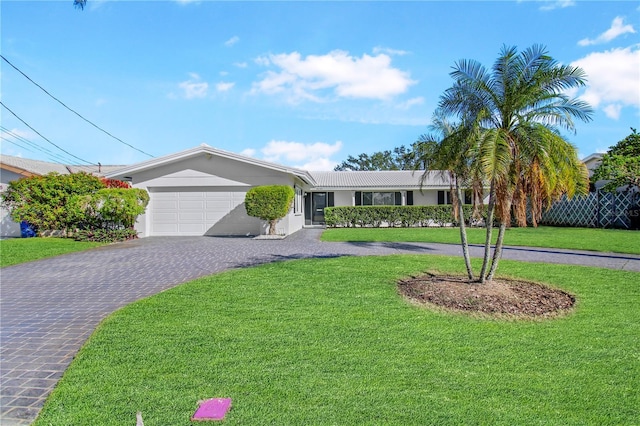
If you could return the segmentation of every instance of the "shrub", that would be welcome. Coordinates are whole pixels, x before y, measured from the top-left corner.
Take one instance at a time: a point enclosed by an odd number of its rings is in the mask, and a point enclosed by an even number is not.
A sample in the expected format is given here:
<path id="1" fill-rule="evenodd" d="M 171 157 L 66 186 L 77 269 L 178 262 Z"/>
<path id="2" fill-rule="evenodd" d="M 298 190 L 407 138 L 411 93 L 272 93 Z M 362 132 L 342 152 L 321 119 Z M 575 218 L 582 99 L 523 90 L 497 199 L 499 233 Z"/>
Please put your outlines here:
<path id="1" fill-rule="evenodd" d="M 379 227 L 383 226 L 396 227 L 413 227 L 457 225 L 450 205 L 430 205 L 428 206 L 342 206 L 325 208 L 325 224 L 330 227 Z M 463 206 L 466 222 L 470 223 L 473 209 L 471 205 Z"/>
<path id="2" fill-rule="evenodd" d="M 106 229 L 133 228 L 136 218 L 144 212 L 149 200 L 148 194 L 144 189 L 132 188 L 127 189 L 119 188 L 106 188 L 98 191 L 94 194 L 73 197 L 70 201 L 70 209 L 73 213 L 76 220 L 75 224 L 78 229 L 93 229 L 102 228 Z"/>
<path id="3" fill-rule="evenodd" d="M 292 187 L 284 185 L 272 185 L 268 186 L 260 186 L 250 189 L 247 193 L 245 199 L 245 207 L 248 215 L 268 221 L 270 225 L 269 230 L 269 235 L 274 235 L 276 230 L 276 224 L 278 220 L 286 216 L 294 199 L 295 193 Z"/>
<path id="4" fill-rule="evenodd" d="M 39 233 L 56 230 L 66 230 L 72 227 L 75 222 L 82 219 L 77 211 L 73 211 L 69 202 L 72 197 L 93 194 L 104 187 L 104 184 L 98 177 L 82 172 L 65 175 L 53 173 L 42 176 L 27 177 L 9 182 L 8 187 L 2 198 L 2 205 L 9 210 L 12 218 L 16 222 L 27 222 L 37 229 Z"/>
<path id="5" fill-rule="evenodd" d="M 137 232 L 133 229 L 102 229 L 91 229 L 79 230 L 74 233 L 73 237 L 76 241 L 89 242 L 115 242 L 124 241 L 137 238 Z"/>
<path id="6" fill-rule="evenodd" d="M 101 180 L 106 188 L 117 188 L 126 189 L 131 188 L 131 184 L 128 182 L 115 179 L 102 178 Z"/>

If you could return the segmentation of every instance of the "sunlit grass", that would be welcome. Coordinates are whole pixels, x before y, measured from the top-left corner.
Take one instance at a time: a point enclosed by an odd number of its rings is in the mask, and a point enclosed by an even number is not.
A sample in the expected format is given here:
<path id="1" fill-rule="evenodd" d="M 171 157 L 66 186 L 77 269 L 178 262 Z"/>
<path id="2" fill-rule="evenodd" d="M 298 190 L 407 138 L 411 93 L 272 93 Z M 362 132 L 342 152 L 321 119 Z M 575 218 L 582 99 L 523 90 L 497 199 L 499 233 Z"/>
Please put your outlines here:
<path id="1" fill-rule="evenodd" d="M 0 267 L 3 267 L 26 262 L 73 252 L 81 251 L 106 244 L 103 243 L 85 242 L 79 242 L 72 239 L 58 238 L 16 238 L 10 239 L 0 240 Z"/>
<path id="2" fill-rule="evenodd" d="M 463 263 L 457 257 L 419 256 L 355 257 L 293 261 L 228 272 L 193 281 L 131 305 L 106 319 L 75 359 L 43 409 L 35 425 L 113 425 L 134 424 L 136 411 L 141 411 L 146 425 L 187 425 L 200 400 L 213 397 L 231 397 L 233 401 L 225 425 L 381 425 L 472 424 L 511 425 L 548 424 L 578 425 L 635 424 L 640 415 L 638 378 L 640 374 L 640 290 L 638 273 L 583 267 L 502 261 L 500 273 L 543 282 L 565 289 L 577 296 L 577 307 L 571 315 L 543 322 L 486 320 L 431 311 L 406 302 L 398 295 L 395 283 L 397 278 L 426 271 L 461 272 Z"/>
<path id="3" fill-rule="evenodd" d="M 505 235 L 505 245 L 555 248 L 585 250 L 634 254 L 640 254 L 640 231 L 609 229 L 577 228 L 545 227 L 530 228 L 509 228 Z M 339 228 L 327 229 L 322 236 L 323 241 L 356 241 L 360 242 L 381 241 L 447 243 L 460 244 L 459 228 Z M 485 228 L 469 228 L 467 231 L 469 242 L 473 244 L 484 244 L 486 232 Z M 494 243 L 498 231 L 494 229 L 493 238 Z"/>

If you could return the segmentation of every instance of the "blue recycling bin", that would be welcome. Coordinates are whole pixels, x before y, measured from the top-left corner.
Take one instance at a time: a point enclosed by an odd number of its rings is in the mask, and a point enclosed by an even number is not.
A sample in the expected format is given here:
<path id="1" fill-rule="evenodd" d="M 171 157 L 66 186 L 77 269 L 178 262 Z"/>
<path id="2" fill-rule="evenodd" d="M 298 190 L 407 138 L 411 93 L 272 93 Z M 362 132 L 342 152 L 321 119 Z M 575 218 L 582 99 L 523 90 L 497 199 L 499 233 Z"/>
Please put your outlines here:
<path id="1" fill-rule="evenodd" d="M 32 225 L 25 221 L 22 221 L 20 224 L 21 236 L 22 238 L 26 238 L 35 237 L 36 233 L 33 228 Z"/>

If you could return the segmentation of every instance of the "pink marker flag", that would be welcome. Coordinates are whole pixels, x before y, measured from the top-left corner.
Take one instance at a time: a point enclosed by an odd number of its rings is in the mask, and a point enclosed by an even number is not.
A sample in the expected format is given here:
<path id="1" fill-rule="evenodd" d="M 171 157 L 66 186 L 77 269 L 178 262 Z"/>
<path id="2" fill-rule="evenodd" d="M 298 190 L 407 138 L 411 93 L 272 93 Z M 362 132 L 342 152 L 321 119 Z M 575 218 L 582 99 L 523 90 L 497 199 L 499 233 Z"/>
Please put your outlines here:
<path id="1" fill-rule="evenodd" d="M 216 421 L 223 420 L 231 405 L 231 398 L 213 398 L 201 402 L 197 410 L 191 418 L 191 421 Z"/>

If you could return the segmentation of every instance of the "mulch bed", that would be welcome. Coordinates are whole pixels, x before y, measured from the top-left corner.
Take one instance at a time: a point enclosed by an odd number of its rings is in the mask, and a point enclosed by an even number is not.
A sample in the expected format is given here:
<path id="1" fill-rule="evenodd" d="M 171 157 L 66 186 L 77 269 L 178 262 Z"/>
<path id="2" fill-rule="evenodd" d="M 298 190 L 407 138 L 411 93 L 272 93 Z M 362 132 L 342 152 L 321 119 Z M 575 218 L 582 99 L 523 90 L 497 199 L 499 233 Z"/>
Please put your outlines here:
<path id="1" fill-rule="evenodd" d="M 402 280 L 398 284 L 399 292 L 413 302 L 435 306 L 449 310 L 471 313 L 478 313 L 495 317 L 536 318 L 546 318 L 558 316 L 571 310 L 575 303 L 575 297 L 564 291 L 548 287 L 542 284 L 512 279 L 498 278 L 483 284 L 471 282 L 465 277 L 446 275 L 427 274 Z"/>

